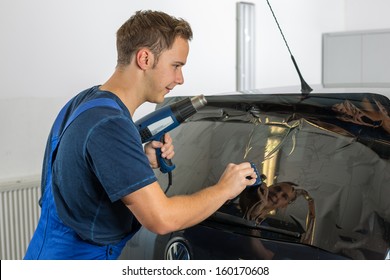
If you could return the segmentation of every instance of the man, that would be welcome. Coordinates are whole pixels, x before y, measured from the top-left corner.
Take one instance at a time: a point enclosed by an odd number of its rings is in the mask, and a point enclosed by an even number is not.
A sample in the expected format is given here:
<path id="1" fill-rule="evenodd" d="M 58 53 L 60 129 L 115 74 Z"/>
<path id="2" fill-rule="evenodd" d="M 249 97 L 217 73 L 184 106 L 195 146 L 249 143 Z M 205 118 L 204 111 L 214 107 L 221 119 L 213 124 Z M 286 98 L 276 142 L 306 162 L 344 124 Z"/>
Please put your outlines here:
<path id="1" fill-rule="evenodd" d="M 167 197 L 161 189 L 152 169 L 158 167 L 155 150 L 161 147 L 162 157 L 170 159 L 175 155 L 171 138 L 167 133 L 164 144 L 156 141 L 146 144 L 143 149 L 138 131 L 131 117 L 139 106 L 145 102 L 160 103 L 175 86 L 184 83 L 182 69 L 187 59 L 192 32 L 188 23 L 181 19 L 177 19 L 161 12 L 147 11 L 138 11 L 117 31 L 117 43 L 118 59 L 116 68 L 112 76 L 104 84 L 90 88 L 78 94 L 60 114 L 64 119 L 58 126 L 55 121 L 46 150 L 42 179 L 43 195 L 41 200 L 42 212 L 38 226 L 27 251 L 25 259 L 117 259 L 126 243 L 141 225 L 158 234 L 163 234 L 185 228 L 201 222 L 215 211 L 226 201 L 235 197 L 248 185 L 255 183 L 256 175 L 249 163 L 229 164 L 216 185 L 205 188 L 191 195 L 183 196 Z M 94 107 L 74 117 L 79 107 L 90 101 L 101 98 L 112 99 L 119 106 L 119 110 L 111 107 Z M 56 148 L 50 148 L 52 142 L 56 142 L 58 137 L 61 141 Z M 64 133 L 55 133 L 57 127 Z"/>

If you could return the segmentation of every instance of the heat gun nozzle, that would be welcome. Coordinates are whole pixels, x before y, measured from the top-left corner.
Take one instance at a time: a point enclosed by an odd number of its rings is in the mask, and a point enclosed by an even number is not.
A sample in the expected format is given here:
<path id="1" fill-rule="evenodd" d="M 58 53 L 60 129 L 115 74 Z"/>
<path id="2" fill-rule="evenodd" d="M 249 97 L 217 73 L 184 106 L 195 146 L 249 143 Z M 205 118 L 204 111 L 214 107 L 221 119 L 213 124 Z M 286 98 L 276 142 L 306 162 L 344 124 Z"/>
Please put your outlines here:
<path id="1" fill-rule="evenodd" d="M 206 106 L 207 102 L 206 97 L 205 99 L 204 95 L 197 95 L 199 96 L 195 96 L 191 98 L 191 102 L 193 106 L 196 109 L 194 110 L 198 110 L 198 109 L 203 107 Z"/>
<path id="2" fill-rule="evenodd" d="M 191 98 L 187 98 L 180 101 L 172 105 L 172 111 L 175 115 L 176 119 L 181 123 L 189 117 L 196 113 L 200 108 L 204 107 L 207 103 L 206 99 L 203 95 L 199 95 Z"/>

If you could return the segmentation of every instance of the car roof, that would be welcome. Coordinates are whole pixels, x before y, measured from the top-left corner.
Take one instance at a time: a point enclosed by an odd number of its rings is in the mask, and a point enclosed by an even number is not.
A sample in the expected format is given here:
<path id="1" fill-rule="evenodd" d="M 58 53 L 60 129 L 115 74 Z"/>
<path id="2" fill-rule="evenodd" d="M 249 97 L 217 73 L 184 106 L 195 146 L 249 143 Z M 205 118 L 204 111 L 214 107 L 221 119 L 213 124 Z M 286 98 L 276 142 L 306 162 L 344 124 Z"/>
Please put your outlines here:
<path id="1" fill-rule="evenodd" d="M 313 91 L 309 95 L 323 94 L 325 93 L 330 94 L 335 93 L 333 94 L 344 93 L 373 93 L 383 95 L 390 99 L 390 88 L 368 87 L 353 87 L 345 88 L 347 87 L 342 88 L 336 87 L 325 87 L 321 85 L 311 85 Z M 299 85 L 294 85 L 292 86 L 276 87 L 262 88 L 240 91 L 234 91 L 230 92 L 220 93 L 218 95 L 226 95 L 249 94 L 301 94 L 301 89 Z"/>

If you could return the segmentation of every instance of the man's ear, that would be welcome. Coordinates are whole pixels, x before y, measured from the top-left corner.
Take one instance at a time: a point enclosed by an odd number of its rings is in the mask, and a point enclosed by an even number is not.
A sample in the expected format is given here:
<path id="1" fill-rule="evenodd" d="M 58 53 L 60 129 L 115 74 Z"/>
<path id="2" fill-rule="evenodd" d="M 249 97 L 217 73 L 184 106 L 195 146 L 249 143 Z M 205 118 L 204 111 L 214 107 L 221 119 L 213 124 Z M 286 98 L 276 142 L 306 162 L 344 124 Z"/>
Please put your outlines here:
<path id="1" fill-rule="evenodd" d="M 138 66 L 143 70 L 149 69 L 152 68 L 154 61 L 154 56 L 152 52 L 149 49 L 145 48 L 141 48 L 136 54 L 136 61 Z"/>

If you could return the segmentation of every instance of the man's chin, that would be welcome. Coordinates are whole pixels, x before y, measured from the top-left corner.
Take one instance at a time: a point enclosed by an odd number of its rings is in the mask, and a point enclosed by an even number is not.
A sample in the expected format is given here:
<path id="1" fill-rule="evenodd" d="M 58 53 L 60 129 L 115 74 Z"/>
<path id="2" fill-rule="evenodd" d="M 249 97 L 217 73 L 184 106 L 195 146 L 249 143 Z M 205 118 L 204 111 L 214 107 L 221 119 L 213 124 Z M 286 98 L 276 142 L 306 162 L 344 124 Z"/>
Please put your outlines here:
<path id="1" fill-rule="evenodd" d="M 148 100 L 148 102 L 158 104 L 163 103 L 165 99 L 165 95 L 161 96 L 156 96 L 152 99 Z"/>
<path id="2" fill-rule="evenodd" d="M 164 102 L 165 98 L 165 96 L 164 96 L 160 98 L 154 103 L 160 104 Z"/>

